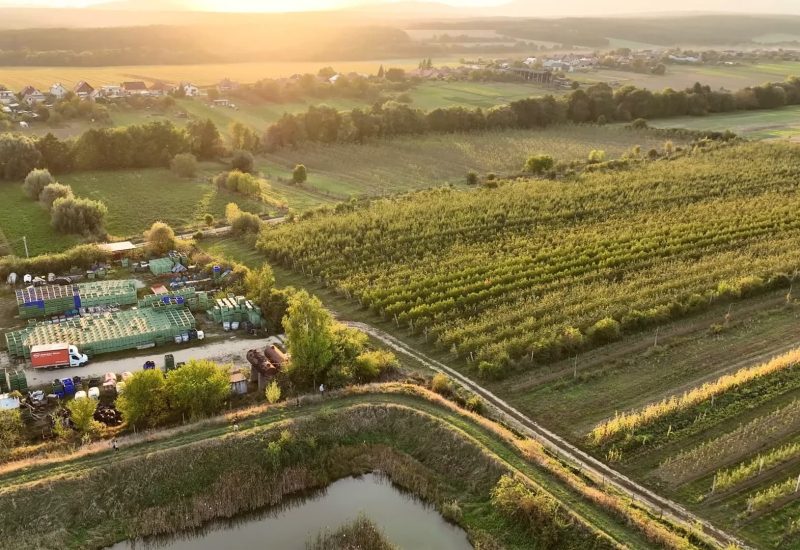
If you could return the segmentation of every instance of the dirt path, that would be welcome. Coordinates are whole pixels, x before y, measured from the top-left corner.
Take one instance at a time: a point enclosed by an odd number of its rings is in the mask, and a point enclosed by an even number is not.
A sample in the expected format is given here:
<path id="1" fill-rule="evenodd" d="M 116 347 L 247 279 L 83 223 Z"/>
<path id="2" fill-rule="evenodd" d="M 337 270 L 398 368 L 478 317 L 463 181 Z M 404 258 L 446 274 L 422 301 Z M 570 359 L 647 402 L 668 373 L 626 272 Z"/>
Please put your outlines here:
<path id="1" fill-rule="evenodd" d="M 504 417 L 524 433 L 538 441 L 561 459 L 578 467 L 602 485 L 608 483 L 637 502 L 646 505 L 657 516 L 661 512 L 674 521 L 691 526 L 696 525 L 701 526 L 704 532 L 723 547 L 733 544 L 743 548 L 748 548 L 742 541 L 697 516 L 682 506 L 651 491 L 581 450 L 554 433 L 541 426 L 501 399 L 452 368 L 414 349 L 387 333 L 364 323 L 352 322 L 347 325 L 363 331 L 398 352 L 411 357 L 435 371 L 447 374 L 468 389 L 490 402 L 502 413 Z"/>

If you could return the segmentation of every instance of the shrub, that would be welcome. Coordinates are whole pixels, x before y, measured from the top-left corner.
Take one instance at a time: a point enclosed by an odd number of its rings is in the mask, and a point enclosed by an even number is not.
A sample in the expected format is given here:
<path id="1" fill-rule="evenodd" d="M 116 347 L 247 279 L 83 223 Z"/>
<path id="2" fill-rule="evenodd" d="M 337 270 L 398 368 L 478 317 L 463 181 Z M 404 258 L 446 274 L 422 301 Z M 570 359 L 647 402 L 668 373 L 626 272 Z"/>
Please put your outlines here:
<path id="1" fill-rule="evenodd" d="M 56 199 L 63 198 L 71 198 L 74 196 L 70 186 L 57 183 L 51 183 L 44 187 L 39 195 L 39 201 L 49 209 L 51 209 Z"/>
<path id="2" fill-rule="evenodd" d="M 485 379 L 495 380 L 503 377 L 504 373 L 504 369 L 503 366 L 495 362 L 485 361 L 481 361 L 478 366 L 479 376 Z"/>
<path id="3" fill-rule="evenodd" d="M 212 214 L 208 213 L 204 215 L 204 221 L 206 225 L 210 227 L 213 226 L 214 222 L 214 218 Z"/>
<path id="4" fill-rule="evenodd" d="M 276 381 L 274 379 L 265 390 L 265 396 L 268 403 L 272 404 L 276 403 L 280 400 L 281 396 L 281 390 Z"/>
<path id="5" fill-rule="evenodd" d="M 26 175 L 23 185 L 23 190 L 28 197 L 33 200 L 38 200 L 43 189 L 48 185 L 55 182 L 55 180 L 47 169 L 34 169 Z"/>
<path id="6" fill-rule="evenodd" d="M 354 361 L 353 370 L 354 375 L 357 381 L 362 382 L 366 382 L 374 380 L 378 378 L 383 374 L 399 367 L 399 362 L 396 357 L 392 352 L 384 350 L 378 350 L 364 352 L 358 355 Z"/>
<path id="7" fill-rule="evenodd" d="M 54 201 L 51 212 L 51 223 L 56 230 L 68 233 L 74 233 L 88 235 L 101 236 L 104 232 L 103 227 L 107 209 L 103 202 L 87 199 L 79 199 L 72 197 L 62 197 Z"/>
<path id="8" fill-rule="evenodd" d="M 478 174 L 472 171 L 470 171 L 469 173 L 468 171 L 466 178 L 466 182 L 467 184 L 472 186 L 477 185 L 479 181 L 478 176 Z"/>
<path id="9" fill-rule="evenodd" d="M 249 212 L 240 211 L 239 215 L 235 218 L 231 224 L 231 232 L 235 235 L 240 236 L 249 234 L 253 235 L 259 233 L 261 226 L 261 221 L 258 216 Z"/>
<path id="10" fill-rule="evenodd" d="M 608 343 L 618 339 L 621 335 L 621 331 L 619 322 L 612 318 L 605 318 L 598 321 L 587 330 L 587 335 L 594 343 Z"/>
<path id="11" fill-rule="evenodd" d="M 201 240 L 204 236 L 204 234 L 200 229 L 193 234 L 193 239 L 197 240 Z"/>
<path id="12" fill-rule="evenodd" d="M 451 395 L 453 390 L 452 383 L 449 377 L 442 373 L 438 373 L 433 376 L 431 383 L 431 390 L 441 395 L 447 396 Z"/>
<path id="13" fill-rule="evenodd" d="M 553 168 L 554 162 L 553 156 L 540 154 L 538 155 L 534 155 L 528 158 L 524 167 L 524 171 L 535 174 L 541 174 Z"/>
<path id="14" fill-rule="evenodd" d="M 602 150 L 592 150 L 588 156 L 588 161 L 590 164 L 599 163 L 603 162 L 606 157 L 606 153 Z"/>
<path id="15" fill-rule="evenodd" d="M 10 410 L 0 410 L 0 457 L 7 451 L 18 445 L 22 442 L 22 434 L 24 426 L 22 419 L 21 413 L 19 409 L 14 409 Z"/>
<path id="16" fill-rule="evenodd" d="M 10 273 L 55 272 L 66 271 L 73 267 L 87 268 L 108 258 L 108 254 L 95 245 L 87 244 L 74 247 L 62 253 L 38 255 L 32 258 L 20 258 L 13 256 L 0 257 L 0 278 L 5 279 Z"/>
<path id="17" fill-rule="evenodd" d="M 473 395 L 467 399 L 465 405 L 467 409 L 478 414 L 483 414 L 485 411 L 485 403 L 478 395 Z"/>
<path id="18" fill-rule="evenodd" d="M 219 366 L 214 362 L 207 360 L 191 359 L 182 367 L 169 373 L 166 382 L 166 387 L 170 405 L 178 412 L 182 413 L 191 418 L 197 418 L 210 415 L 221 410 L 230 393 L 228 367 Z"/>
<path id="19" fill-rule="evenodd" d="M 85 398 L 83 399 L 75 399 L 67 403 L 66 407 L 70 413 L 70 417 L 76 429 L 82 434 L 90 434 L 99 431 L 101 424 L 94 420 L 93 416 L 97 407 L 97 402 L 92 399 Z"/>
<path id="20" fill-rule="evenodd" d="M 165 420 L 167 413 L 166 379 L 162 370 L 156 369 L 138 371 L 127 381 L 125 391 L 116 401 L 116 406 L 122 414 L 124 421 L 131 426 L 140 426 L 155 427 Z"/>
<path id="21" fill-rule="evenodd" d="M 297 184 L 304 183 L 307 179 L 307 171 L 306 167 L 302 164 L 297 164 L 293 170 L 292 179 L 293 183 Z"/>
<path id="22" fill-rule="evenodd" d="M 237 170 L 244 173 L 252 173 L 254 170 L 254 157 L 249 151 L 241 150 L 235 150 L 230 165 L 232 170 Z"/>
<path id="23" fill-rule="evenodd" d="M 144 232 L 144 237 L 148 244 L 149 250 L 154 254 L 163 254 L 176 248 L 176 240 L 174 230 L 168 224 L 158 221 L 153 223 L 150 229 Z"/>
<path id="24" fill-rule="evenodd" d="M 184 178 L 188 178 L 196 176 L 198 169 L 198 165 L 196 157 L 190 153 L 183 153 L 174 156 L 170 164 L 171 169 L 176 176 Z"/>
<path id="25" fill-rule="evenodd" d="M 642 118 L 638 118 L 636 119 L 630 123 L 630 127 L 634 129 L 645 129 L 649 128 L 647 120 Z"/>

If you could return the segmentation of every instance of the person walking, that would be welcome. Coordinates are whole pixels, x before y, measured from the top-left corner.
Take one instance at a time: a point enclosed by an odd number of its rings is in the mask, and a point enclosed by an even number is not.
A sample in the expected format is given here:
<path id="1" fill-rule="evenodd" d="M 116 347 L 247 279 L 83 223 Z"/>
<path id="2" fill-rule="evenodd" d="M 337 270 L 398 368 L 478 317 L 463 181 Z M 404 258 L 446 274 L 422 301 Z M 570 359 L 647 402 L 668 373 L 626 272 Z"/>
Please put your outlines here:
<path id="1" fill-rule="evenodd" d="M 325 390 L 324 384 L 320 384 L 319 389 L 320 394 L 322 398 L 324 398 L 324 394 Z"/>

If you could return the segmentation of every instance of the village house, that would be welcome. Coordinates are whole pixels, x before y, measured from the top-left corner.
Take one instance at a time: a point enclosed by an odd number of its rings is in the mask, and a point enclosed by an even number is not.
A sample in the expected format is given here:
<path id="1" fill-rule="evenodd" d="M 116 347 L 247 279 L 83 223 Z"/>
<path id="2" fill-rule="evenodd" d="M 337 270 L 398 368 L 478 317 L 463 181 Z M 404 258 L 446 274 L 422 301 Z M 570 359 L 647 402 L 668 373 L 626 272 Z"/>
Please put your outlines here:
<path id="1" fill-rule="evenodd" d="M 127 82 L 123 82 L 121 85 L 121 89 L 125 95 L 147 95 L 148 91 L 147 87 L 145 83 L 141 81 L 131 81 Z"/>
<path id="2" fill-rule="evenodd" d="M 117 85 L 104 85 L 100 87 L 98 94 L 99 95 L 105 98 L 112 99 L 121 97 L 124 95 L 123 91 L 121 87 Z"/>
<path id="3" fill-rule="evenodd" d="M 89 99 L 94 97 L 95 93 L 95 88 L 85 81 L 80 81 L 74 86 L 73 91 L 76 95 L 78 97 L 82 99 Z"/>
<path id="4" fill-rule="evenodd" d="M 42 103 L 46 101 L 46 96 L 39 90 L 32 86 L 27 86 L 22 89 L 19 95 L 22 97 L 22 101 L 30 107 Z"/>
<path id="5" fill-rule="evenodd" d="M 180 87 L 184 92 L 185 96 L 190 97 L 197 97 L 200 95 L 200 91 L 198 87 L 190 83 L 181 83 Z"/>
<path id="6" fill-rule="evenodd" d="M 154 83 L 150 86 L 149 91 L 150 95 L 157 96 L 161 96 L 169 94 L 175 90 L 175 86 L 159 81 Z"/>
<path id="7" fill-rule="evenodd" d="M 13 91 L 4 89 L 0 91 L 0 104 L 6 105 L 6 106 L 17 103 L 17 98 Z"/>
<path id="8" fill-rule="evenodd" d="M 66 95 L 68 93 L 68 89 L 60 83 L 54 83 L 50 88 L 50 94 L 59 100 L 63 99 Z"/>
<path id="9" fill-rule="evenodd" d="M 229 78 L 225 78 L 217 84 L 217 90 L 221 93 L 225 93 L 236 90 L 241 86 L 238 82 L 230 80 Z"/>

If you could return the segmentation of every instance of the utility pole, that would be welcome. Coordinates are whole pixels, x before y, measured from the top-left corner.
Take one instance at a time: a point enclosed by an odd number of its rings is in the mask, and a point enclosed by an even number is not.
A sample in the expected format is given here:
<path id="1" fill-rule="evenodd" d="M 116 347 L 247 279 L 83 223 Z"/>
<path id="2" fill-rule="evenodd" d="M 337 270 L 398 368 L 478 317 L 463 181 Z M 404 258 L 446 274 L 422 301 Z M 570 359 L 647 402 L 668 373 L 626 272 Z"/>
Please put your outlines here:
<path id="1" fill-rule="evenodd" d="M 22 240 L 23 240 L 24 247 L 26 256 L 26 258 L 29 258 L 29 252 L 27 244 L 27 240 L 26 236 L 23 236 Z"/>

